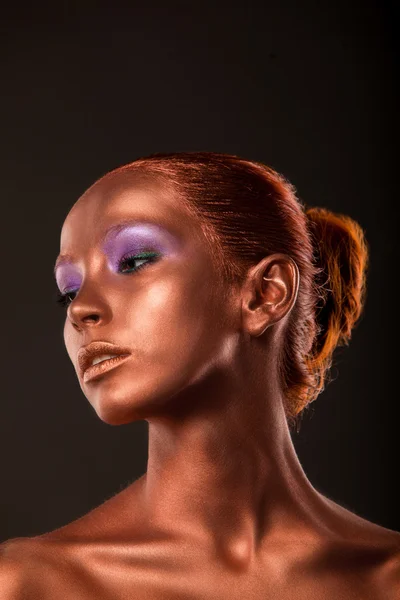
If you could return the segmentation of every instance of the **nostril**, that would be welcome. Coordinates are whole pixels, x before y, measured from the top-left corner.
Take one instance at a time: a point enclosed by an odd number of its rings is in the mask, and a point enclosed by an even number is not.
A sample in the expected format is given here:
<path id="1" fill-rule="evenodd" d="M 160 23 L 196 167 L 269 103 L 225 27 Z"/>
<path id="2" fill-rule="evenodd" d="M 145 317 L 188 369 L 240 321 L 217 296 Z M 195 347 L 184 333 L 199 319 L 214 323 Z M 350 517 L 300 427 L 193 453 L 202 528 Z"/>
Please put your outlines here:
<path id="1" fill-rule="evenodd" d="M 73 327 L 76 331 L 80 331 L 82 330 L 82 326 L 90 324 L 97 324 L 100 320 L 100 319 L 99 315 L 93 314 L 84 317 L 80 319 L 77 318 L 73 319 L 71 317 L 70 321 Z"/>
<path id="2" fill-rule="evenodd" d="M 88 315 L 81 320 L 84 322 L 91 321 L 98 322 L 100 318 L 99 315 L 95 314 L 90 314 L 92 315 Z"/>

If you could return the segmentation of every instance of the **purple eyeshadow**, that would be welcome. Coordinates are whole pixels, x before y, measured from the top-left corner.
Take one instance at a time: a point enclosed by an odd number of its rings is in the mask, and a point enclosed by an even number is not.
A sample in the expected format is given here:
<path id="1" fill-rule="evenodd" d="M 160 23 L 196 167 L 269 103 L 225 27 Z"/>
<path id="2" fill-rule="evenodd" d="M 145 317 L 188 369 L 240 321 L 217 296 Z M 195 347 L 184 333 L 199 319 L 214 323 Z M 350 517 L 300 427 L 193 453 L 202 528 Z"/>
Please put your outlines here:
<path id="1" fill-rule="evenodd" d="M 56 279 L 57 285 L 59 289 L 62 293 L 69 291 L 75 290 L 80 287 L 81 282 L 81 278 L 77 270 L 76 266 L 71 263 L 65 263 L 58 268 L 56 274 Z"/>
<path id="2" fill-rule="evenodd" d="M 113 270 L 117 272 L 121 259 L 146 251 L 155 251 L 161 254 L 169 256 L 176 254 L 180 248 L 180 240 L 164 228 L 154 223 L 142 223 L 136 222 L 132 224 L 120 224 L 112 227 L 108 232 L 102 245 L 102 249 L 107 257 L 109 267 Z M 59 290 L 63 293 L 70 291 L 77 290 L 81 284 L 82 277 L 78 270 L 78 266 L 71 262 L 67 262 L 60 264 L 56 271 L 56 279 Z"/>
<path id="3" fill-rule="evenodd" d="M 103 249 L 108 259 L 110 268 L 116 271 L 119 263 L 122 258 L 128 255 L 133 255 L 145 251 L 156 251 L 165 255 L 172 255 L 179 251 L 179 241 L 170 233 L 163 228 L 155 224 L 143 223 L 137 223 L 133 225 L 123 225 L 115 227 L 109 232 L 103 245 Z"/>

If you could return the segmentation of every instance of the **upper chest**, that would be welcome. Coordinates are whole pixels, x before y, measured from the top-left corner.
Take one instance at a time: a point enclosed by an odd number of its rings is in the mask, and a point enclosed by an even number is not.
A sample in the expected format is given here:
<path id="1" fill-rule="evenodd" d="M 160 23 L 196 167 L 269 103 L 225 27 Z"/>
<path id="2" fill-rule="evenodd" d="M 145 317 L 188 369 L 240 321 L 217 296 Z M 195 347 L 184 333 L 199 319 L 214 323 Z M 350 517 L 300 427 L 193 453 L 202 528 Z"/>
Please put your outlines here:
<path id="1" fill-rule="evenodd" d="M 41 564 L 31 571 L 31 576 L 32 598 L 74 600 L 160 600 L 290 600 L 340 600 L 378 600 L 386 598 L 383 581 L 379 575 L 379 568 L 365 565 L 361 560 L 346 565 L 329 563 L 323 564 L 308 560 L 292 562 L 283 556 L 271 555 L 252 568 L 245 570 L 225 568 L 208 556 L 204 556 L 189 546 L 174 552 L 159 544 L 147 544 L 137 547 L 119 545 L 112 548 L 92 548 L 83 552 L 57 552 L 51 557 L 43 557 Z"/>

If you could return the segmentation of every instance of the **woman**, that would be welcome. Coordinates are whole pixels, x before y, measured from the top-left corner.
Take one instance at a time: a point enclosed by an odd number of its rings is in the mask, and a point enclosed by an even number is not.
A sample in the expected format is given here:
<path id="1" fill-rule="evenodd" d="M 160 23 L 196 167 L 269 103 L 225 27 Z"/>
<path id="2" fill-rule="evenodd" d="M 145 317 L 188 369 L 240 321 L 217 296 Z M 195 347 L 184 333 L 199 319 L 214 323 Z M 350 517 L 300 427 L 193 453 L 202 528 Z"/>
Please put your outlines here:
<path id="1" fill-rule="evenodd" d="M 31 538 L 16 538 L 2 545 L 3 600 L 42 599 L 275 599 L 394 599 L 400 597 L 400 534 L 364 520 L 320 494 L 307 479 L 292 445 L 289 428 L 323 389 L 336 345 L 347 343 L 363 305 L 367 247 L 360 226 L 348 217 L 317 208 L 305 209 L 289 182 L 266 165 L 218 153 L 175 153 L 143 158 L 103 176 L 74 204 L 63 225 L 55 275 L 66 314 L 64 340 L 82 390 L 101 420 L 114 425 L 145 419 L 149 422 L 148 471 L 131 485 L 83 517 L 55 531 Z"/>

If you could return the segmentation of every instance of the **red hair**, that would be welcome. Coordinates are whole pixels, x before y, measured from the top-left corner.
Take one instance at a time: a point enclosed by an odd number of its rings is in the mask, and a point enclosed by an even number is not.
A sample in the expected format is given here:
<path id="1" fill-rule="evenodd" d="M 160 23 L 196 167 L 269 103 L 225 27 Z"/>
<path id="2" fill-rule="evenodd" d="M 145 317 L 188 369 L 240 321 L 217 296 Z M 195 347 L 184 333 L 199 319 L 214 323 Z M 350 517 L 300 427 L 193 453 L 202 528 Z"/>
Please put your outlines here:
<path id="1" fill-rule="evenodd" d="M 242 159 L 238 156 L 209 152 L 182 153 L 156 154 L 142 158 L 111 172 L 131 171 L 161 178 L 173 186 L 185 206 L 198 220 L 211 250 L 215 265 L 227 283 L 240 283 L 246 275 L 248 268 L 269 254 L 277 252 L 289 255 L 297 264 L 300 274 L 300 284 L 297 298 L 290 315 L 280 359 L 280 377 L 285 396 L 285 411 L 290 422 L 324 389 L 335 347 L 349 343 L 352 329 L 362 312 L 365 293 L 365 278 L 368 259 L 368 249 L 362 228 L 350 217 L 334 213 L 324 208 L 308 208 L 298 199 L 294 186 L 282 175 L 262 163 Z"/>

